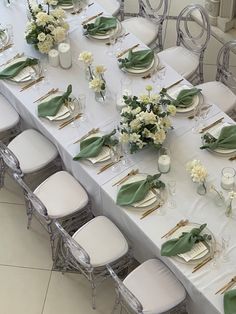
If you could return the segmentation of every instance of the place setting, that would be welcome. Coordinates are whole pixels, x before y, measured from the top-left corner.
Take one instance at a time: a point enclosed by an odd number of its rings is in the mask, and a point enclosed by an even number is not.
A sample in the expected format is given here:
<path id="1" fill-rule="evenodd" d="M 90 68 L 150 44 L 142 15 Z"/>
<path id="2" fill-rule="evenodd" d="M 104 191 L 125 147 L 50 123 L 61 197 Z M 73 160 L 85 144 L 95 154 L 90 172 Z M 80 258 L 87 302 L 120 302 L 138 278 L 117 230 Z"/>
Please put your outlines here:
<path id="1" fill-rule="evenodd" d="M 110 38 L 112 38 L 116 39 L 122 32 L 123 31 L 122 26 L 120 22 L 117 18 L 109 16 L 104 15 L 103 12 L 100 12 L 95 15 L 88 18 L 82 22 L 83 34 L 88 38 L 103 41 L 108 41 L 109 43 Z"/>
<path id="2" fill-rule="evenodd" d="M 114 182 L 112 186 L 117 187 L 116 204 L 125 208 L 125 209 L 139 212 L 141 214 L 140 218 L 141 220 L 157 210 L 164 205 L 164 194 L 165 184 L 160 180 L 161 172 L 154 175 L 150 175 L 146 173 L 140 173 L 138 169 L 132 169 L 127 175 L 123 177 L 118 181 Z"/>
<path id="3" fill-rule="evenodd" d="M 199 148 L 203 150 L 205 149 L 211 152 L 220 156 L 224 156 L 229 157 L 229 160 L 233 161 L 235 156 L 236 150 L 236 125 L 228 122 L 224 122 L 224 117 L 218 119 L 206 127 L 201 130 L 202 136 L 202 146 Z"/>
<path id="4" fill-rule="evenodd" d="M 53 88 L 34 102 L 38 102 L 37 109 L 37 113 L 40 118 L 45 118 L 51 122 L 55 122 L 59 123 L 58 128 L 61 129 L 65 127 L 78 119 L 82 118 L 83 114 L 81 110 L 79 101 L 72 93 L 72 87 L 70 84 L 65 92 L 61 91 L 57 88 Z"/>
<path id="5" fill-rule="evenodd" d="M 211 231 L 207 228 L 207 224 L 203 224 L 201 225 L 197 223 L 191 222 L 187 219 L 181 219 L 176 225 L 165 234 L 161 238 L 166 240 L 162 244 L 161 251 L 161 255 L 174 258 L 176 261 L 190 265 L 194 265 L 192 272 L 193 274 L 200 269 L 208 263 L 213 259 L 216 247 L 216 242 L 214 236 Z"/>
<path id="6" fill-rule="evenodd" d="M 39 60 L 35 58 L 27 57 L 22 54 L 18 54 L 12 58 L 4 63 L 0 72 L 0 79 L 4 79 L 9 81 L 10 82 L 18 84 L 20 84 L 28 83 L 22 86 L 22 84 L 21 86 L 21 91 L 25 90 L 26 89 L 43 80 L 44 76 L 41 75 L 42 71 L 41 65 Z"/>
<path id="7" fill-rule="evenodd" d="M 124 72 L 131 75 L 145 77 L 151 75 L 155 69 L 158 71 L 160 64 L 159 57 L 155 54 L 153 50 L 149 49 L 136 49 L 139 48 L 139 44 L 137 44 L 124 50 L 118 54 L 117 55 L 117 59 L 119 68 Z"/>

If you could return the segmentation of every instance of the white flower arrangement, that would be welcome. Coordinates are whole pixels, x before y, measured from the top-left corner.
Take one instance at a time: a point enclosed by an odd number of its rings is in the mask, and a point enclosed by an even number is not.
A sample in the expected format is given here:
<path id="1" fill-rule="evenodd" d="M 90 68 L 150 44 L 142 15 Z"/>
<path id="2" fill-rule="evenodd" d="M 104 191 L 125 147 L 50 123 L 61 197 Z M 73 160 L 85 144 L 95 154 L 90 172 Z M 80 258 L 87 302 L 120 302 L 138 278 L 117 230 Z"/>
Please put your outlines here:
<path id="1" fill-rule="evenodd" d="M 190 173 L 191 178 L 193 182 L 202 183 L 204 183 L 208 175 L 206 168 L 203 166 L 200 160 L 196 160 L 195 158 L 195 160 L 188 162 L 186 166 L 186 170 Z"/>
<path id="2" fill-rule="evenodd" d="M 43 5 L 32 6 L 28 0 L 28 4 L 29 10 L 31 14 L 31 18 L 30 22 L 26 25 L 25 37 L 28 44 L 34 45 L 36 49 L 43 53 L 47 54 L 53 47 L 54 45 L 59 43 L 65 40 L 66 36 L 69 26 L 67 22 L 65 22 L 65 14 L 64 10 L 60 8 L 56 8 L 50 12 L 50 5 L 56 5 L 58 1 L 54 0 L 44 0 L 44 2 L 47 6 L 47 10 L 44 10 Z"/>
<path id="3" fill-rule="evenodd" d="M 106 69 L 103 65 L 99 65 L 93 66 L 92 65 L 94 59 L 92 53 L 88 51 L 84 51 L 80 53 L 78 60 L 83 62 L 85 66 L 89 81 L 89 88 L 94 90 L 95 93 L 100 93 L 101 97 L 104 98 L 105 89 L 106 87 L 106 83 L 103 75 L 105 74 Z"/>
<path id="4" fill-rule="evenodd" d="M 161 94 L 151 94 L 152 86 L 148 85 L 146 88 L 147 93 L 139 95 L 139 97 L 135 96 L 123 95 L 123 98 L 126 105 L 121 112 L 120 135 L 121 142 L 130 144 L 130 152 L 133 153 L 146 146 L 152 146 L 159 149 L 165 140 L 168 130 L 172 128 L 172 124 L 169 115 L 174 115 L 174 108 L 171 110 L 167 110 L 168 106 L 165 105 L 164 100 Z"/>

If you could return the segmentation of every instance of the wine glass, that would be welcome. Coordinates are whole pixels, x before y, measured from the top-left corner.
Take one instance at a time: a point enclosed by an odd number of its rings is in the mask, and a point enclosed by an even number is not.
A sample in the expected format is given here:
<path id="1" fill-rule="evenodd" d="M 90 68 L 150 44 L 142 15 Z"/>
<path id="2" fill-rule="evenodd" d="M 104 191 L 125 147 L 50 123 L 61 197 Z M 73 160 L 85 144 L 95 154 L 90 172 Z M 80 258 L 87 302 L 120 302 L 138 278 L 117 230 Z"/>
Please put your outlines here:
<path id="1" fill-rule="evenodd" d="M 86 95 L 84 94 L 79 94 L 78 96 L 78 100 L 80 113 L 82 113 L 82 117 L 80 119 L 81 121 L 85 121 L 87 120 L 86 107 Z"/>
<path id="2" fill-rule="evenodd" d="M 114 146 L 111 146 L 110 149 L 110 156 L 111 162 L 113 162 L 112 168 L 111 168 L 114 173 L 119 167 L 118 163 L 121 157 L 122 148 L 121 147 L 120 143 L 118 143 Z"/>
<path id="3" fill-rule="evenodd" d="M 220 257 L 223 263 L 227 263 L 229 260 L 229 248 L 231 237 L 229 233 L 223 233 L 221 239 L 221 253 Z"/>
<path id="4" fill-rule="evenodd" d="M 115 55 L 115 51 L 114 47 L 116 42 L 116 35 L 117 34 L 113 33 L 109 36 L 109 43 L 107 51 L 107 54 L 112 57 Z"/>
<path id="5" fill-rule="evenodd" d="M 167 182 L 167 185 L 169 197 L 167 204 L 168 207 L 172 209 L 176 208 L 176 202 L 174 198 L 174 197 L 176 194 L 176 182 L 175 180 L 171 180 Z"/>

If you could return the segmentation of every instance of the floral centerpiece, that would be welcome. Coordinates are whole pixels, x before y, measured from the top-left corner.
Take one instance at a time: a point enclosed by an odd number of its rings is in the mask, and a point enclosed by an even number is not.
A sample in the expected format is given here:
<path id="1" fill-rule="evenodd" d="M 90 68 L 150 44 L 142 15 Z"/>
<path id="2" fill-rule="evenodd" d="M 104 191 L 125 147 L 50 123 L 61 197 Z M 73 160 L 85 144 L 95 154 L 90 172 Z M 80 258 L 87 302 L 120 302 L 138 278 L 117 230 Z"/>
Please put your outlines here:
<path id="1" fill-rule="evenodd" d="M 198 194 L 202 195 L 206 194 L 206 179 L 208 175 L 206 168 L 203 166 L 200 160 L 194 160 L 189 162 L 188 162 L 186 166 L 186 169 L 190 174 L 192 181 L 197 183 L 199 184 L 197 190 Z"/>
<path id="2" fill-rule="evenodd" d="M 102 65 L 98 65 L 94 66 L 92 65 L 93 61 L 93 56 L 91 52 L 87 51 L 83 51 L 79 56 L 78 60 L 83 62 L 85 67 L 85 71 L 86 77 L 89 81 L 89 88 L 95 91 L 95 99 L 99 102 L 103 102 L 105 101 L 106 91 L 106 82 L 104 78 L 104 74 L 106 70 L 106 68 Z"/>
<path id="3" fill-rule="evenodd" d="M 41 4 L 34 6 L 32 6 L 28 0 L 28 4 L 29 10 L 31 14 L 31 19 L 26 28 L 25 35 L 26 40 L 28 44 L 34 45 L 34 47 L 42 53 L 48 53 L 52 49 L 54 45 L 59 43 L 65 40 L 67 32 L 69 28 L 68 24 L 65 20 L 65 13 L 63 9 L 59 8 L 55 8 L 54 10 L 50 10 L 50 5 L 56 5 L 58 1 L 52 0 L 43 0 L 46 6 L 46 10 Z"/>
<path id="4" fill-rule="evenodd" d="M 159 149 L 165 140 L 167 132 L 172 128 L 171 120 L 169 118 L 170 115 L 175 115 L 176 111 L 176 107 L 165 102 L 165 101 L 161 94 L 151 94 L 152 86 L 146 86 L 147 93 L 139 96 L 140 97 L 123 95 L 123 99 L 126 105 L 121 112 L 121 120 L 120 124 L 121 142 L 124 143 L 129 143 L 131 154 L 145 147 L 150 146 Z"/>

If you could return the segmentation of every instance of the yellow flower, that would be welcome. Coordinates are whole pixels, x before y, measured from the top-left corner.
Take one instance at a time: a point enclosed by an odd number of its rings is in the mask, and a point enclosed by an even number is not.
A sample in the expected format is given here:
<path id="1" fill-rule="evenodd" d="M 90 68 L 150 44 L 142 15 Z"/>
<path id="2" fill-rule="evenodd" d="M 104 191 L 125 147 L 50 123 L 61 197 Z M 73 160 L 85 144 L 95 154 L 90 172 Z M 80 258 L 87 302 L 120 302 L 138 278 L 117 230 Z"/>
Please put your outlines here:
<path id="1" fill-rule="evenodd" d="M 80 53 L 78 60 L 81 61 L 82 61 L 86 64 L 88 65 L 92 64 L 93 60 L 93 56 L 91 52 L 87 51 L 82 51 L 84 52 Z"/>

